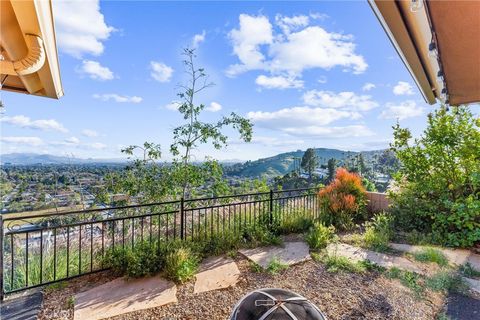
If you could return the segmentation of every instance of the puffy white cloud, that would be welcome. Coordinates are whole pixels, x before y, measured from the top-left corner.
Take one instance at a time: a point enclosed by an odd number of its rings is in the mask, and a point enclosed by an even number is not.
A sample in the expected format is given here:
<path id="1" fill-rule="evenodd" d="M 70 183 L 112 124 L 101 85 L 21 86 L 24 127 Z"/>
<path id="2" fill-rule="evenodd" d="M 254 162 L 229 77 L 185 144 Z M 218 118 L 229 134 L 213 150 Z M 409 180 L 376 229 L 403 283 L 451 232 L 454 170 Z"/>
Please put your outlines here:
<path id="1" fill-rule="evenodd" d="M 294 147 L 296 147 L 305 143 L 305 141 L 300 139 L 288 139 L 275 137 L 259 136 L 254 136 L 252 139 L 251 143 L 264 145 L 265 146 Z"/>
<path id="2" fill-rule="evenodd" d="M 76 145 L 80 144 L 80 140 L 76 137 L 71 137 L 64 140 L 64 142 L 68 145 Z"/>
<path id="3" fill-rule="evenodd" d="M 304 93 L 303 98 L 304 102 L 308 105 L 319 107 L 330 108 L 340 108 L 350 110 L 363 111 L 367 111 L 374 108 L 378 106 L 378 103 L 372 99 L 371 95 L 358 95 L 353 92 L 341 92 L 337 93 L 330 91 L 311 90 Z"/>
<path id="4" fill-rule="evenodd" d="M 86 129 L 82 130 L 82 135 L 84 135 L 84 136 L 92 138 L 93 137 L 97 137 L 98 135 L 99 134 L 95 131 L 90 129 Z"/>
<path id="5" fill-rule="evenodd" d="M 97 142 L 93 142 L 95 143 L 88 143 L 84 145 L 87 149 L 88 148 L 99 150 L 102 150 L 107 148 L 107 145 L 103 143 Z"/>
<path id="6" fill-rule="evenodd" d="M 309 25 L 309 16 L 301 15 L 288 17 L 279 14 L 275 16 L 275 20 L 276 24 L 280 27 L 285 34 L 289 34 L 292 30 L 296 30 L 302 27 L 305 27 Z"/>
<path id="7" fill-rule="evenodd" d="M 103 53 L 104 49 L 103 41 L 107 40 L 115 28 L 106 24 L 104 17 L 100 10 L 99 0 L 85 0 L 81 1 L 52 1 L 54 12 L 57 39 L 60 50 L 77 58 L 81 58 L 85 54 L 99 55 Z"/>
<path id="8" fill-rule="evenodd" d="M 365 83 L 363 87 L 362 88 L 363 91 L 369 91 L 375 88 L 376 86 L 375 84 L 371 83 Z"/>
<path id="9" fill-rule="evenodd" d="M 272 26 L 267 17 L 263 16 L 253 16 L 246 14 L 240 14 L 239 19 L 239 29 L 234 29 L 230 31 L 229 36 L 233 45 L 233 50 L 241 62 L 241 64 L 231 65 L 227 71 L 227 75 L 233 76 L 242 72 L 254 69 L 262 69 L 265 57 L 259 50 L 259 45 L 270 44 L 273 42 L 273 33 Z"/>
<path id="10" fill-rule="evenodd" d="M 420 106 L 417 106 L 416 102 L 412 100 L 408 100 L 400 103 L 387 103 L 385 107 L 386 109 L 380 114 L 380 118 L 387 119 L 396 119 L 401 120 L 414 117 L 420 116 L 424 114 L 425 108 Z"/>
<path id="11" fill-rule="evenodd" d="M 408 82 L 400 81 L 394 86 L 393 91 L 393 93 L 396 95 L 413 95 L 414 93 L 413 88 Z"/>
<path id="12" fill-rule="evenodd" d="M 5 137 L 0 137 L 0 141 L 7 143 L 14 144 L 32 146 L 39 146 L 44 144 L 43 140 L 38 137 L 32 136 L 7 136 Z"/>
<path id="13" fill-rule="evenodd" d="M 90 60 L 83 60 L 81 66 L 78 70 L 78 72 L 84 74 L 88 75 L 91 79 L 103 81 L 107 80 L 111 80 L 114 79 L 114 75 L 112 71 L 107 67 L 101 65 L 99 62 Z"/>
<path id="14" fill-rule="evenodd" d="M 194 48 L 198 48 L 199 44 L 205 41 L 206 33 L 206 32 L 204 29 L 201 34 L 195 34 L 192 40 L 192 47 Z"/>
<path id="15" fill-rule="evenodd" d="M 34 129 L 46 131 L 51 131 L 68 132 L 68 130 L 60 123 L 53 119 L 47 119 L 33 120 L 26 116 L 22 115 L 18 115 L 10 117 L 8 116 L 0 118 L 0 122 L 6 123 L 24 128 Z"/>
<path id="16" fill-rule="evenodd" d="M 110 100 L 114 101 L 118 103 L 138 103 L 142 102 L 142 98 L 138 96 L 130 96 L 114 94 L 94 94 L 93 97 L 100 100 L 105 101 L 110 101 Z"/>
<path id="17" fill-rule="evenodd" d="M 152 78 L 159 82 L 167 82 L 171 79 L 174 69 L 161 62 L 152 61 L 150 62 L 151 74 Z"/>
<path id="18" fill-rule="evenodd" d="M 276 129 L 279 129 L 291 127 L 299 127 L 313 125 L 318 125 L 320 126 L 329 124 L 336 120 L 345 119 L 358 119 L 361 115 L 355 112 L 330 108 L 293 107 L 291 108 L 286 108 L 271 112 L 265 111 L 256 111 L 247 113 L 247 117 L 260 126 Z"/>
<path id="19" fill-rule="evenodd" d="M 262 87 L 269 89 L 277 89 L 298 88 L 302 88 L 304 84 L 303 80 L 299 80 L 292 77 L 276 76 L 272 76 L 270 77 L 265 75 L 261 75 L 256 78 L 256 84 Z"/>
<path id="20" fill-rule="evenodd" d="M 275 33 L 272 25 L 266 16 L 252 16 L 242 13 L 239 18 L 239 28 L 231 30 L 229 35 L 234 51 L 241 63 L 232 65 L 227 70 L 227 75 L 232 76 L 251 70 L 263 70 L 271 72 L 275 75 L 285 73 L 291 76 L 300 77 L 304 70 L 314 68 L 330 69 L 337 66 L 342 67 L 345 71 L 350 70 L 354 73 L 363 73 L 368 66 L 363 57 L 355 52 L 355 44 L 352 36 L 327 31 L 319 26 L 308 26 L 310 20 L 305 16 L 287 17 L 277 16 L 277 23 L 283 31 L 279 33 Z M 264 53 L 269 53 L 267 57 Z"/>
<path id="21" fill-rule="evenodd" d="M 217 112 L 221 110 L 222 110 L 222 106 L 219 103 L 215 102 L 211 102 L 211 104 L 205 108 L 206 111 L 213 112 Z"/>
<path id="22" fill-rule="evenodd" d="M 167 104 L 167 105 L 164 106 L 165 109 L 173 111 L 177 111 L 181 103 L 177 101 L 172 101 L 172 102 Z"/>
<path id="23" fill-rule="evenodd" d="M 370 129 L 365 126 L 361 125 L 350 125 L 348 126 L 331 127 L 311 126 L 299 127 L 285 128 L 283 131 L 292 135 L 301 136 L 305 136 L 317 138 L 336 138 L 359 137 L 371 136 L 375 134 Z"/>

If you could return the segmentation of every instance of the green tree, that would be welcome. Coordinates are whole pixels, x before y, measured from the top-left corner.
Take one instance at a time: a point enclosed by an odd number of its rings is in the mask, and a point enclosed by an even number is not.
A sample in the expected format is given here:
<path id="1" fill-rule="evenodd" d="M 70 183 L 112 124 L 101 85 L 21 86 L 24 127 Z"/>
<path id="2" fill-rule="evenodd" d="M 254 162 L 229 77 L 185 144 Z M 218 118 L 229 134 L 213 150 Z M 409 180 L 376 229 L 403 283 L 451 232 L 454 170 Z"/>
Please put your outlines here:
<path id="1" fill-rule="evenodd" d="M 432 233 L 435 240 L 441 243 L 453 246 L 471 246 L 480 239 L 480 121 L 464 106 L 447 108 L 443 106 L 428 116 L 428 126 L 422 135 L 412 141 L 412 135 L 409 129 L 401 128 L 398 123 L 394 128 L 394 141 L 391 148 L 401 163 L 399 171 L 394 177 L 398 190 L 391 192 L 398 225 L 404 228 L 418 230 Z"/>
<path id="2" fill-rule="evenodd" d="M 333 181 L 334 177 L 335 179 L 335 175 L 337 164 L 337 163 L 336 159 L 332 158 L 331 157 L 328 161 L 327 165 L 328 171 L 328 180 L 327 182 Z"/>
<path id="3" fill-rule="evenodd" d="M 315 151 L 313 148 L 308 148 L 302 157 L 301 164 L 302 169 L 307 172 L 309 176 L 309 180 L 311 181 L 314 170 L 318 167 L 319 163 L 319 161 Z"/>

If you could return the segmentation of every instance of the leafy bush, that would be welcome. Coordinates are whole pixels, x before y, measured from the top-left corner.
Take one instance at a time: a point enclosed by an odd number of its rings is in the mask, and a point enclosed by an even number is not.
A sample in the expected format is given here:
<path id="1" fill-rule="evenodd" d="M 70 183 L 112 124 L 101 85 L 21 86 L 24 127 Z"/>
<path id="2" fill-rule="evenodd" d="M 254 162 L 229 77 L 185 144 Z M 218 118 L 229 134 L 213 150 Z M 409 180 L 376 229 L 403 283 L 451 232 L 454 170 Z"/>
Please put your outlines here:
<path id="1" fill-rule="evenodd" d="M 241 234 L 241 238 L 244 244 L 250 247 L 254 247 L 262 245 L 277 245 L 282 243 L 281 239 L 275 234 L 271 231 L 265 226 L 261 225 L 246 225 L 242 230 Z"/>
<path id="2" fill-rule="evenodd" d="M 447 266 L 448 264 L 448 260 L 442 252 L 436 249 L 432 248 L 425 248 L 418 252 L 413 253 L 415 260 L 422 262 L 432 262 L 437 264 L 440 266 Z"/>
<path id="3" fill-rule="evenodd" d="M 327 211 L 323 219 L 327 225 L 333 225 L 338 229 L 348 229 L 353 228 L 354 224 L 365 219 L 367 199 L 365 189 L 362 184 L 360 175 L 348 172 L 344 167 L 337 170 L 335 179 L 327 186 L 319 192 L 320 203 Z"/>
<path id="4" fill-rule="evenodd" d="M 341 272 L 341 271 L 357 273 L 363 273 L 367 270 L 364 264 L 360 262 L 354 262 L 347 258 L 348 257 L 333 255 L 325 255 L 322 262 L 324 263 L 328 272 Z"/>
<path id="5" fill-rule="evenodd" d="M 467 263 L 460 266 L 459 271 L 460 273 L 466 277 L 473 278 L 479 278 L 480 276 L 480 271 L 475 269 L 471 264 L 467 262 Z"/>
<path id="6" fill-rule="evenodd" d="M 393 234 L 392 224 L 392 220 L 390 216 L 385 213 L 379 213 L 374 216 L 370 222 L 365 223 L 366 227 L 366 230 L 363 236 L 363 240 L 366 247 L 373 250 L 378 251 L 387 251 L 389 248 L 389 241 Z"/>
<path id="7" fill-rule="evenodd" d="M 335 227 L 333 226 L 326 227 L 323 223 L 315 223 L 313 227 L 311 227 L 309 231 L 305 237 L 305 239 L 311 249 L 320 249 L 324 248 L 334 239 L 335 233 Z"/>
<path id="8" fill-rule="evenodd" d="M 448 271 L 441 271 L 431 276 L 425 280 L 425 285 L 432 290 L 436 291 L 451 292 L 463 292 L 467 289 L 467 285 L 464 282 L 462 278 L 458 274 Z"/>
<path id="9" fill-rule="evenodd" d="M 443 106 L 428 116 L 428 125 L 422 136 L 411 143 L 412 135 L 409 129 L 402 128 L 397 124 L 394 128 L 394 141 L 391 147 L 401 164 L 399 171 L 394 177 L 396 186 L 391 191 L 390 197 L 393 201 L 392 209 L 396 220 L 397 227 L 406 231 L 414 229 L 427 234 L 431 233 L 435 242 L 443 245 L 469 247 L 480 241 L 480 163 L 478 155 L 480 154 L 480 121 L 464 106 L 447 108 Z"/>
<path id="10" fill-rule="evenodd" d="M 198 268 L 198 257 L 194 254 L 192 252 L 190 248 L 179 248 L 167 254 L 165 261 L 165 274 L 167 278 L 179 283 L 182 283 L 191 279 L 195 274 Z"/>
<path id="11" fill-rule="evenodd" d="M 294 212 L 281 217 L 280 222 L 278 222 L 274 230 L 275 234 L 285 234 L 298 233 L 302 233 L 309 230 L 309 228 L 313 225 L 313 221 L 310 217 L 305 217 L 303 212 Z"/>
<path id="12" fill-rule="evenodd" d="M 126 275 L 126 276 L 135 278 L 154 274 L 160 271 L 162 267 L 162 263 L 159 257 L 159 251 L 156 245 L 146 241 L 137 243 L 133 249 L 129 247 L 128 248 L 118 247 L 107 251 L 103 262 L 106 268 L 111 268 L 117 274 Z"/>

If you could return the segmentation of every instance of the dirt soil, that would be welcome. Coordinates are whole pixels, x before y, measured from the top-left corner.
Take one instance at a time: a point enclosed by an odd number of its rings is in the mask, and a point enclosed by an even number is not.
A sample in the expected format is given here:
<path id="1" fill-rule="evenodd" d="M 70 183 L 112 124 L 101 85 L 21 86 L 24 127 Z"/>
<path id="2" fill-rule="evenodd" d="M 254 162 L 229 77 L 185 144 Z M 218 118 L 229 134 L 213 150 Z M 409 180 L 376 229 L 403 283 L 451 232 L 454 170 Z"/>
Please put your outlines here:
<path id="1" fill-rule="evenodd" d="M 278 275 L 271 275 L 264 273 L 255 273 L 250 270 L 249 261 L 238 255 L 236 261 L 241 272 L 240 281 L 235 287 L 197 294 L 193 294 L 194 281 L 178 286 L 177 294 L 178 303 L 131 313 L 111 318 L 116 320 L 145 319 L 200 319 L 204 320 L 227 319 L 234 305 L 242 296 L 255 289 L 269 287 L 276 287 L 294 291 L 308 298 L 320 308 L 329 319 L 434 319 L 441 310 L 446 299 L 442 294 L 428 292 L 424 298 L 416 298 L 410 290 L 404 287 L 396 280 L 391 280 L 374 271 L 363 274 L 341 273 L 328 273 L 322 264 L 310 261 L 290 267 Z M 77 292 L 82 291 L 110 280 L 111 276 L 107 272 L 97 275 L 71 281 L 65 288 L 47 291 L 44 297 L 44 307 L 41 313 L 40 319 L 73 319 L 73 307 L 71 297 Z"/>

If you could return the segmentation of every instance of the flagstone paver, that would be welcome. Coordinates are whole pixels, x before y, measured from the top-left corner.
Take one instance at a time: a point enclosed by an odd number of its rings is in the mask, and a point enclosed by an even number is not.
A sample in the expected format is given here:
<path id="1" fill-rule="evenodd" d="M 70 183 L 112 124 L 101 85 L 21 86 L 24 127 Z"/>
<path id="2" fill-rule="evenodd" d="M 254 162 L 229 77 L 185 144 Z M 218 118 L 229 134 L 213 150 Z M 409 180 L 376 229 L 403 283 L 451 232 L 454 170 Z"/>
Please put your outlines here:
<path id="1" fill-rule="evenodd" d="M 250 249 L 245 249 L 238 251 L 243 255 L 247 257 L 250 260 L 256 263 L 262 267 L 267 268 L 269 264 L 273 259 L 277 259 L 281 262 L 288 265 L 293 265 L 311 259 L 309 252 L 309 248 L 307 244 L 303 242 L 285 242 L 283 247 L 271 246 L 265 247 L 261 247 Z"/>
<path id="2" fill-rule="evenodd" d="M 347 244 L 341 243 L 331 244 L 327 247 L 327 252 L 330 254 L 335 254 L 349 258 L 356 261 L 368 260 L 380 266 L 387 268 L 395 267 L 409 271 L 415 272 L 421 274 L 426 274 L 427 270 L 422 268 L 411 261 L 405 258 L 372 251 Z"/>
<path id="3" fill-rule="evenodd" d="M 171 282 L 157 276 L 153 277 L 131 280 L 127 280 L 124 278 L 119 278 L 87 291 L 79 293 L 75 296 L 74 315 L 74 320 L 95 320 L 102 319 L 134 311 L 146 309 L 160 306 L 177 301 L 176 294 L 176 286 Z"/>
<path id="4" fill-rule="evenodd" d="M 441 251 L 450 262 L 451 263 L 457 265 L 461 265 L 466 263 L 470 263 L 474 269 L 480 270 L 480 255 L 474 253 L 469 250 L 463 249 L 454 249 L 435 247 L 437 250 Z M 412 253 L 420 251 L 427 247 L 421 246 L 417 246 L 405 244 L 390 243 L 390 247 L 394 249 L 399 251 Z"/>
<path id="5" fill-rule="evenodd" d="M 37 319 L 40 311 L 43 300 L 43 296 L 42 292 L 37 292 L 30 295 L 21 296 L 6 300 L 0 303 L 0 319 L 11 320 L 33 320 Z"/>
<path id="6" fill-rule="evenodd" d="M 240 272 L 236 264 L 232 259 L 224 257 L 213 257 L 206 260 L 201 264 L 200 271 L 196 276 L 196 281 L 194 287 L 194 293 L 198 293 L 203 292 L 225 288 L 233 286 L 237 283 L 240 273 Z"/>

